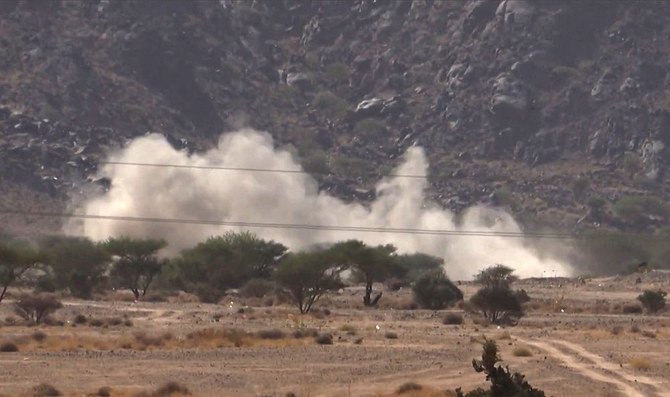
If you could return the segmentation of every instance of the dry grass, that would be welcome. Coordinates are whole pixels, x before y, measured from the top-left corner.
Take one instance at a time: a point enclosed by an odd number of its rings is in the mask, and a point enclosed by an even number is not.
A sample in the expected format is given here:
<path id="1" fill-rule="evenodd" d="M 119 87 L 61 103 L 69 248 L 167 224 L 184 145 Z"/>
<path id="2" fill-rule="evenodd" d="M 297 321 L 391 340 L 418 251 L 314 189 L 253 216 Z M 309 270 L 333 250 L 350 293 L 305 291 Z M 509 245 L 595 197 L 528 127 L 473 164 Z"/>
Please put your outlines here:
<path id="1" fill-rule="evenodd" d="M 527 347 L 523 346 L 519 346 L 519 347 L 514 348 L 512 352 L 513 356 L 518 357 L 532 357 L 533 355 L 532 351 Z"/>
<path id="2" fill-rule="evenodd" d="M 16 346 L 19 351 L 50 351 L 54 352 L 65 351 L 108 351 L 122 349 L 141 351 L 152 350 L 207 349 L 233 347 L 270 346 L 280 347 L 307 344 L 305 340 L 291 337 L 281 330 L 271 330 L 252 333 L 237 329 L 217 328 L 206 328 L 178 337 L 169 332 L 151 334 L 140 330 L 131 334 L 125 333 L 113 335 L 95 335 L 88 332 L 67 332 L 50 335 L 45 334 L 37 339 L 27 336 L 15 337 L 14 340 L 5 342 L 5 344 Z"/>
<path id="3" fill-rule="evenodd" d="M 633 369 L 646 371 L 647 370 L 651 369 L 652 366 L 650 361 L 647 359 L 643 357 L 635 357 L 631 359 L 630 358 L 629 364 Z"/>
<path id="4" fill-rule="evenodd" d="M 340 331 L 345 333 L 348 335 L 356 335 L 357 333 L 357 328 L 350 324 L 345 324 L 339 327 L 339 329 Z"/>

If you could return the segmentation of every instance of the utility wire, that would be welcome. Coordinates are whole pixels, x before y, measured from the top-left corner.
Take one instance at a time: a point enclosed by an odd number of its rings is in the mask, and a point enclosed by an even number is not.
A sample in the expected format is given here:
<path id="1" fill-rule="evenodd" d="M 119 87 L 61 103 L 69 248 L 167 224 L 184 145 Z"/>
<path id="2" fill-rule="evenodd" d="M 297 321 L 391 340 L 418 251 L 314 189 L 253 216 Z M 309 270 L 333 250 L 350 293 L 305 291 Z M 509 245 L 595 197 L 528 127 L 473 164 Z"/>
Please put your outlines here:
<path id="1" fill-rule="evenodd" d="M 340 231 L 376 233 L 408 234 L 421 235 L 438 235 L 464 237 L 494 237 L 517 238 L 533 238 L 579 240 L 596 238 L 606 238 L 618 235 L 626 235 L 641 236 L 636 234 L 627 233 L 609 234 L 586 234 L 582 235 L 571 233 L 505 232 L 495 232 L 464 230 L 433 229 L 397 228 L 326 225 L 259 222 L 225 221 L 193 219 L 147 217 L 102 215 L 98 214 L 85 214 L 62 212 L 49 212 L 6 209 L 0 209 L 0 214 L 49 217 L 121 221 L 153 223 L 187 224 L 200 225 L 227 226 L 274 229 L 313 230 Z M 665 236 L 643 236 L 649 239 L 669 239 Z"/>
<path id="2" fill-rule="evenodd" d="M 317 172 L 310 172 L 303 170 L 277 169 L 256 168 L 238 167 L 214 166 L 183 165 L 177 164 L 149 163 L 135 162 L 105 161 L 97 163 L 103 165 L 114 165 L 131 166 L 150 167 L 171 168 L 190 169 L 213 170 L 238 171 L 249 172 L 279 173 L 294 174 L 306 174 L 308 175 L 317 174 L 329 175 L 333 173 Z M 425 175 L 398 174 L 389 174 L 383 176 L 391 177 L 425 179 L 429 177 Z M 369 175 L 360 175 L 363 176 L 379 176 L 377 175 L 367 174 Z"/>

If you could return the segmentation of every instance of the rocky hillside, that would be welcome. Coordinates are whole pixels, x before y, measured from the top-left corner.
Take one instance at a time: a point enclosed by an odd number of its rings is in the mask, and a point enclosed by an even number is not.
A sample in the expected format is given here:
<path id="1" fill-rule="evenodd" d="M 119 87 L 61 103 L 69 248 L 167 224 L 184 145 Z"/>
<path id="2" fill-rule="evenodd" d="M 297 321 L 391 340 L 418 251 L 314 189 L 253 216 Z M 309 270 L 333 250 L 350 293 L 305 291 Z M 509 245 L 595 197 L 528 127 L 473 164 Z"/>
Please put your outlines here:
<path id="1" fill-rule="evenodd" d="M 62 208 L 92 183 L 96 165 L 106 150 L 149 131 L 165 133 L 176 146 L 196 150 L 210 146 L 221 132 L 248 125 L 271 133 L 279 144 L 293 144 L 307 169 L 317 174 L 323 187 L 346 199 L 370 200 L 378 175 L 387 173 L 407 147 L 414 144 L 425 146 L 431 161 L 432 196 L 444 206 L 457 211 L 475 202 L 507 206 L 525 223 L 569 230 L 596 225 L 635 231 L 659 229 L 667 224 L 668 148 L 670 141 L 670 2 L 591 0 L 353 1 L 285 0 L 246 1 L 105 0 L 83 1 L 3 0 L 0 5 L 0 201 L 5 208 Z M 2 216 L 5 227 L 17 232 L 57 228 L 57 222 Z"/>

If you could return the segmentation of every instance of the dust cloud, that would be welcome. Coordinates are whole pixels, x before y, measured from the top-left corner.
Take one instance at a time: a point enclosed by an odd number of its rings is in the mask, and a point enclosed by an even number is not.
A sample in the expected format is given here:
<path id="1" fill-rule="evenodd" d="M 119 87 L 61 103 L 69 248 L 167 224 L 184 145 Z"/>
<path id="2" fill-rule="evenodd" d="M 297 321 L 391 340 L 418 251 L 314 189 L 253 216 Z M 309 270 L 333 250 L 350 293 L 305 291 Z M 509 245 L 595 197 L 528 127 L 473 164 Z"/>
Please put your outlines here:
<path id="1" fill-rule="evenodd" d="M 426 178 L 386 177 L 376 185 L 377 198 L 367 206 L 355 203 L 348 203 L 319 190 L 316 181 L 308 174 L 163 167 L 147 167 L 107 164 L 100 169 L 100 175 L 112 179 L 110 191 L 87 200 L 78 212 L 94 215 L 231 222 L 262 223 L 265 227 L 232 226 L 174 223 L 141 222 L 95 219 L 80 220 L 77 232 L 96 240 L 122 235 L 163 238 L 169 242 L 171 254 L 229 230 L 250 230 L 267 239 L 274 239 L 296 251 L 316 244 L 358 238 L 369 244 L 393 243 L 403 253 L 423 252 L 444 258 L 446 272 L 454 279 L 470 279 L 478 271 L 495 263 L 502 263 L 514 268 L 520 277 L 570 275 L 573 271 L 568 264 L 545 255 L 524 244 L 523 239 L 495 236 L 453 236 L 406 233 L 389 233 L 316 229 L 312 230 L 272 227 L 266 224 L 322 225 L 352 228 L 434 229 L 443 230 L 489 232 L 523 232 L 512 217 L 502 210 L 477 206 L 469 209 L 457 219 L 455 214 L 428 201 L 424 194 L 427 184 Z M 227 167 L 302 171 L 301 166 L 289 150 L 275 148 L 271 136 L 265 133 L 247 129 L 222 135 L 217 146 L 207 152 L 191 154 L 173 149 L 162 135 L 153 134 L 135 139 L 125 148 L 110 155 L 109 162 L 132 162 L 203 167 Z M 422 148 L 413 147 L 406 152 L 403 162 L 393 174 L 399 175 L 424 175 L 429 167 Z"/>

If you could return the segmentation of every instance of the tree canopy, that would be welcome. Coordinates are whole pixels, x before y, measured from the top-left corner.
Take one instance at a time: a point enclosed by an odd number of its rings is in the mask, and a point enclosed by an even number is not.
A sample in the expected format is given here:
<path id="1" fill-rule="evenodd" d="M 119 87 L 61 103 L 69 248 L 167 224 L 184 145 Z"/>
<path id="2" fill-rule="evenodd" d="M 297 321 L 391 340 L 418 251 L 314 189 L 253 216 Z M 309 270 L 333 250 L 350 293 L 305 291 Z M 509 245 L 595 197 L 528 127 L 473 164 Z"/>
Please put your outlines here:
<path id="1" fill-rule="evenodd" d="M 288 290 L 294 302 L 298 307 L 301 313 L 308 313 L 315 302 L 327 291 L 341 288 L 342 284 L 339 275 L 341 269 L 335 265 L 332 254 L 327 251 L 318 251 L 316 252 L 301 252 L 289 254 L 282 260 L 277 269 L 275 276 L 279 283 Z"/>
<path id="2" fill-rule="evenodd" d="M 132 291 L 136 299 L 146 295 L 148 289 L 154 278 L 168 262 L 159 258 L 155 255 L 168 244 L 164 240 L 142 239 L 135 239 L 128 237 L 121 237 L 119 238 L 111 238 L 104 242 L 103 246 L 107 252 L 115 257 L 114 263 L 111 274 L 123 287 L 128 288 Z"/>
<path id="3" fill-rule="evenodd" d="M 4 298 L 8 288 L 29 269 L 42 260 L 41 256 L 37 250 L 25 243 L 11 242 L 0 242 L 0 288 L 2 288 L 0 295 L 0 303 Z"/>

